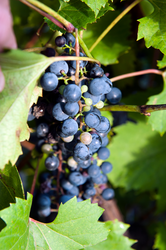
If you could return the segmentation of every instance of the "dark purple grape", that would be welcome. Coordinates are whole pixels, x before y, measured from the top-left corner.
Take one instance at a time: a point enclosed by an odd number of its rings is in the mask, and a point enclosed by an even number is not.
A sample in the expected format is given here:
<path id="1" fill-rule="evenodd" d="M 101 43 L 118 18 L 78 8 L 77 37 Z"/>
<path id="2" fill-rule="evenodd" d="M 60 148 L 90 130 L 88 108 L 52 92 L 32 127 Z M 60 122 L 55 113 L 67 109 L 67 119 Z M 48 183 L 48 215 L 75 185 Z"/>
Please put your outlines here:
<path id="1" fill-rule="evenodd" d="M 56 36 L 55 42 L 56 46 L 61 47 L 63 47 L 67 42 L 66 43 L 66 38 L 63 36 L 58 36 L 57 38 Z"/>

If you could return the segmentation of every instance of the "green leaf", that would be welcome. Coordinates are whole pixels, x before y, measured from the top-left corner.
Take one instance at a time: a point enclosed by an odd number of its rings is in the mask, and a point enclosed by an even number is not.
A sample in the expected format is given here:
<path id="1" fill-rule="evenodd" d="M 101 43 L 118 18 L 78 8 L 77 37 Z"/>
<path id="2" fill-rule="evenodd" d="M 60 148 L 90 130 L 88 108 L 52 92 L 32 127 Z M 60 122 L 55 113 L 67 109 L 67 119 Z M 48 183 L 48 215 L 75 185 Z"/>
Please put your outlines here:
<path id="1" fill-rule="evenodd" d="M 121 19 L 100 42 L 94 49 L 91 54 L 104 65 L 113 64 L 118 62 L 118 57 L 128 50 L 129 49 L 129 45 L 130 43 L 128 39 L 130 32 L 130 20 L 129 15 L 127 15 Z M 89 24 L 86 31 L 84 31 L 83 36 L 83 38 L 88 48 L 90 48 L 99 36 L 108 26 L 119 14 L 118 10 L 113 12 L 109 12 L 106 14 L 94 24 Z"/>
<path id="2" fill-rule="evenodd" d="M 109 234 L 106 240 L 94 246 L 86 248 L 86 250 L 106 250 L 111 249 L 122 250 L 130 250 L 132 245 L 136 242 L 135 241 L 123 236 L 123 235 L 127 229 L 128 229 L 129 225 L 123 223 L 117 220 L 113 221 L 108 221 L 105 223 L 106 227 L 110 230 Z"/>
<path id="3" fill-rule="evenodd" d="M 139 23 L 138 36 L 138 40 L 142 38 L 146 39 L 145 40 L 145 43 L 148 49 L 151 45 L 152 46 L 157 49 L 160 49 L 162 53 L 166 54 L 166 25 L 165 27 L 166 19 L 166 3 L 165 1 L 157 0 L 150 0 L 152 1 L 148 1 L 153 5 L 154 10 L 153 13 L 147 16 L 140 19 L 139 18 L 140 25 Z"/>
<path id="4" fill-rule="evenodd" d="M 71 0 L 68 3 L 61 0 L 59 0 L 60 4 L 60 6 L 58 12 L 60 15 L 70 22 L 77 28 L 80 30 L 81 29 L 86 28 L 87 24 L 90 23 L 94 22 L 96 21 L 95 14 L 87 5 L 79 0 Z M 54 24 L 49 20 L 46 17 L 45 20 L 49 26 L 52 30 L 58 30 L 64 33 L 64 30 L 61 29 Z M 101 9 L 98 14 L 97 18 L 98 18 L 105 14 L 108 10 L 112 9 L 107 3 L 106 7 Z"/>
<path id="5" fill-rule="evenodd" d="M 6 223 L 8 225 L 1 231 L 0 238 L 0 250 L 2 245 L 5 250 L 13 248 L 14 249 L 27 249 L 31 250 L 35 249 L 68 250 L 82 249 L 81 248 L 95 244 L 107 238 L 108 230 L 104 223 L 96 222 L 104 210 L 96 204 L 91 204 L 89 200 L 77 203 L 76 197 L 75 197 L 63 205 L 61 203 L 58 214 L 55 220 L 51 223 L 46 224 L 38 222 L 32 219 L 29 220 L 29 214 L 32 200 L 32 196 L 28 193 L 27 200 L 28 201 L 17 198 L 16 204 L 11 204 L 10 207 L 0 211 L 0 215 Z"/>
<path id="6" fill-rule="evenodd" d="M 148 119 L 148 123 L 151 124 L 152 128 L 152 129 L 158 131 L 162 136 L 166 131 L 166 110 L 159 110 L 161 111 L 152 112 L 150 117 Z M 147 101 L 147 105 L 154 105 L 165 104 L 166 102 L 166 76 L 164 79 L 164 87 L 162 92 L 156 95 L 150 97 L 148 103 Z"/>
<path id="7" fill-rule="evenodd" d="M 158 223 L 157 235 L 156 236 L 155 242 L 153 248 L 161 250 L 165 250 L 166 248 L 166 236 L 165 238 L 166 232 L 166 226 L 164 222 L 164 224 L 160 222 L 161 223 Z"/>
<path id="8" fill-rule="evenodd" d="M 12 166 L 10 162 L 9 164 L 6 165 L 3 171 L 1 169 L 0 172 L 0 198 L 1 196 L 0 203 L 0 211 L 10 205 L 8 204 L 10 203 L 15 203 L 15 197 L 23 198 L 24 200 L 24 192 L 20 176 L 16 167 L 17 166 Z"/>
<path id="9" fill-rule="evenodd" d="M 5 77 L 6 83 L 4 90 L 0 94 L 0 106 L 1 110 L 0 115 L 1 146 L 0 155 L 1 162 L 0 165 L 0 169 L 2 169 L 6 163 L 10 160 L 13 165 L 19 156 L 22 152 L 20 142 L 26 139 L 29 139 L 29 130 L 27 124 L 28 111 L 33 102 L 38 98 L 39 93 L 39 89 L 33 92 L 38 79 L 41 74 L 44 70 L 49 64 L 58 59 L 52 58 L 47 58 L 42 55 L 18 50 L 14 50 L 7 53 L 1 55 L 0 60 L 0 64 Z M 33 101 L 31 99 L 33 95 Z"/>
<path id="10" fill-rule="evenodd" d="M 146 124 L 144 121 L 140 121 L 136 124 L 129 122 L 114 129 L 116 136 L 113 137 L 112 142 L 109 146 L 110 152 L 111 152 L 110 161 L 113 165 L 113 170 L 108 176 L 108 177 L 112 184 L 116 187 L 124 187 L 127 191 L 132 189 L 139 190 L 139 192 L 149 191 L 158 192 L 156 198 L 158 202 L 158 210 L 164 210 L 166 205 L 165 195 L 166 181 L 165 183 L 166 175 L 165 163 L 166 159 L 165 149 L 166 139 L 166 134 L 162 137 L 156 132 L 151 130 L 151 126 Z"/>
<path id="11" fill-rule="evenodd" d="M 104 8 L 106 4 L 108 1 L 109 0 L 95 0 L 97 1 L 91 0 L 80 0 L 83 2 L 87 4 L 92 10 L 93 11 L 95 12 L 95 16 L 97 16 L 99 12 L 99 11 L 101 8 L 102 6 Z"/>

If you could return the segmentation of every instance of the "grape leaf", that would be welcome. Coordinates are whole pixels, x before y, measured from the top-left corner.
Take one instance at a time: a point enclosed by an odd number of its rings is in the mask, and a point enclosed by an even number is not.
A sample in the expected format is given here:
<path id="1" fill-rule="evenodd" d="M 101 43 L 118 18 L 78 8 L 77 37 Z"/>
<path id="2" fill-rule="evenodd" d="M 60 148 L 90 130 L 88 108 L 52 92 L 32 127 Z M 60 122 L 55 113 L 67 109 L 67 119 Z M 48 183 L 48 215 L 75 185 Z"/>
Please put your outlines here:
<path id="1" fill-rule="evenodd" d="M 130 20 L 129 15 L 127 15 L 121 19 L 116 25 L 100 42 L 94 49 L 91 54 L 104 65 L 112 64 L 117 63 L 118 57 L 122 54 L 129 49 L 129 47 L 130 43 L 128 39 L 130 32 Z M 87 29 L 83 34 L 83 38 L 88 48 L 90 48 L 99 36 L 117 16 L 119 14 L 118 10 L 113 12 L 109 12 L 105 14 L 102 18 L 97 21 L 97 23 L 91 24 L 88 25 Z"/>
<path id="2" fill-rule="evenodd" d="M 29 218 L 29 214 L 32 200 L 32 195 L 28 194 L 27 196 L 27 200 L 23 200 L 19 198 L 16 198 L 16 204 L 11 204 L 10 207 L 0 211 L 0 215 L 6 223 L 8 225 L 1 231 L 0 238 L 0 249 L 6 249 L 4 250 L 13 249 L 27 249 L 31 250 L 36 249 L 66 250 L 70 250 L 80 249 L 87 246 L 95 244 L 107 238 L 108 230 L 103 223 L 97 222 L 98 219 L 103 211 L 97 204 L 91 204 L 89 200 L 77 203 L 76 197 L 75 197 L 63 205 L 61 203 L 58 214 L 55 220 L 51 223 L 44 224 Z"/>
<path id="3" fill-rule="evenodd" d="M 166 131 L 166 110 L 159 110 L 161 111 L 152 112 L 150 117 L 148 119 L 148 123 L 151 124 L 152 128 L 152 129 L 158 131 L 162 136 Z M 166 100 L 166 76 L 164 79 L 164 87 L 161 93 L 158 94 L 150 97 L 148 103 L 147 101 L 147 105 L 152 105 L 165 104 Z"/>
<path id="4" fill-rule="evenodd" d="M 165 209 L 166 204 L 165 195 L 166 181 L 165 183 L 166 175 L 165 163 L 166 159 L 165 149 L 166 139 L 166 134 L 162 137 L 156 132 L 151 130 L 151 126 L 146 124 L 145 121 L 140 121 L 136 124 L 129 122 L 114 129 L 116 136 L 112 138 L 112 143 L 108 146 L 111 152 L 110 160 L 113 165 L 113 170 L 108 176 L 109 180 L 117 187 L 124 187 L 127 191 L 133 189 L 141 191 L 139 192 L 148 191 L 153 191 L 157 190 L 158 194 L 156 198 L 158 202 L 158 211 Z"/>
<path id="5" fill-rule="evenodd" d="M 4 209 L 5 207 L 9 206 L 9 203 L 15 203 L 15 197 L 24 198 L 24 192 L 21 180 L 17 169 L 16 166 L 12 166 L 11 163 L 10 163 L 6 165 L 3 171 L 1 169 L 0 172 L 0 198 L 1 196 L 0 203 L 0 210 Z"/>
<path id="6" fill-rule="evenodd" d="M 166 225 L 160 222 L 161 223 L 158 223 L 157 235 L 156 236 L 155 242 L 153 247 L 154 249 L 165 250 L 166 248 L 166 236 L 165 238 L 166 232 Z"/>
<path id="7" fill-rule="evenodd" d="M 10 160 L 13 165 L 21 153 L 20 141 L 22 141 L 29 138 L 29 130 L 27 124 L 27 120 L 29 108 L 34 101 L 37 100 L 39 93 L 38 91 L 33 92 L 37 81 L 40 75 L 48 65 L 58 59 L 54 58 L 46 58 L 45 56 L 33 53 L 29 53 L 24 51 L 14 50 L 7 53 L 1 54 L 0 60 L 0 64 L 5 77 L 6 83 L 4 90 L 0 94 L 0 106 L 1 110 L 0 117 L 0 127 L 1 135 L 0 142 L 1 140 L 0 157 L 1 161 L 0 165 L 0 169 L 2 169 L 6 163 Z M 32 94 L 33 96 L 33 100 L 31 100 Z"/>
<path id="8" fill-rule="evenodd" d="M 162 0 L 152 0 L 150 1 L 149 1 L 152 5 L 154 9 L 153 13 L 152 13 L 149 15 L 138 20 L 140 22 L 138 30 L 138 40 L 142 38 L 146 39 L 145 40 L 145 43 L 148 49 L 151 45 L 152 46 L 157 49 L 160 49 L 162 53 L 166 54 L 166 28 L 165 24 L 166 20 L 166 2 Z"/>
<path id="9" fill-rule="evenodd" d="M 109 0 L 95 0 L 97 1 L 91 0 L 80 0 L 83 2 L 87 4 L 87 6 L 89 6 L 92 10 L 93 11 L 95 12 L 95 16 L 97 16 L 99 12 L 99 11 L 101 8 L 102 6 L 104 8 L 106 4 L 108 1 Z"/>
<path id="10" fill-rule="evenodd" d="M 105 224 L 106 226 L 110 231 L 106 240 L 97 244 L 97 245 L 91 247 L 87 247 L 86 250 L 106 250 L 111 249 L 122 250 L 128 250 L 132 249 L 131 246 L 132 245 L 135 243 L 135 240 L 133 240 L 123 236 L 123 235 L 127 229 L 128 229 L 129 225 L 123 223 L 117 220 L 113 221 L 107 221 Z"/>
<path id="11" fill-rule="evenodd" d="M 70 2 L 68 3 L 61 0 L 59 0 L 60 4 L 60 6 L 58 12 L 60 15 L 70 22 L 77 28 L 79 29 L 86 28 L 87 24 L 90 23 L 94 22 L 96 21 L 95 14 L 86 4 L 78 0 L 70 0 Z M 58 30 L 64 33 L 64 30 L 61 29 L 50 21 L 49 19 L 45 18 L 45 20 L 49 26 L 51 30 Z M 107 3 L 104 9 L 103 7 L 99 12 L 97 18 L 99 18 L 107 12 L 107 11 L 113 9 Z"/>

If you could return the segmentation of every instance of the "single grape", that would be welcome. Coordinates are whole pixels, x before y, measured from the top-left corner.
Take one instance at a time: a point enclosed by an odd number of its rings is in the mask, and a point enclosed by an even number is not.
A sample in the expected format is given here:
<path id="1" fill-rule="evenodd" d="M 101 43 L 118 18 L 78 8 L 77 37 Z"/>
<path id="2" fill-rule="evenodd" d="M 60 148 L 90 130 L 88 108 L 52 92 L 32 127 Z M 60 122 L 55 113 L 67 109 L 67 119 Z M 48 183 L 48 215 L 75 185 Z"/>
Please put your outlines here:
<path id="1" fill-rule="evenodd" d="M 65 88 L 63 92 L 63 95 L 67 102 L 72 102 L 70 103 L 77 102 L 80 100 L 81 96 L 81 89 L 75 84 L 68 84 Z"/>
<path id="2" fill-rule="evenodd" d="M 58 80 L 57 76 L 53 73 L 49 72 L 46 72 L 40 79 L 40 84 L 42 88 L 46 91 L 53 91 L 58 85 Z"/>
<path id="3" fill-rule="evenodd" d="M 67 42 L 66 43 L 66 38 L 63 36 L 58 36 L 57 38 L 56 36 L 55 42 L 56 46 L 61 47 L 63 47 Z"/>
<path id="4" fill-rule="evenodd" d="M 52 112 L 53 117 L 57 120 L 59 121 L 63 121 L 67 119 L 69 116 L 65 113 L 63 111 L 64 107 L 64 103 L 58 103 L 54 105 Z"/>
<path id="5" fill-rule="evenodd" d="M 63 132 L 66 136 L 70 136 L 76 134 L 78 130 L 78 124 L 74 119 L 70 119 L 70 118 L 66 120 L 65 120 L 62 125 L 62 134 Z"/>
<path id="6" fill-rule="evenodd" d="M 110 188 L 105 188 L 107 189 L 104 189 L 101 195 L 102 195 L 103 199 L 108 200 L 110 200 L 114 198 L 115 194 L 114 190 Z"/>
<path id="7" fill-rule="evenodd" d="M 71 116 L 75 116 L 79 111 L 79 106 L 77 102 L 71 102 L 73 103 L 67 102 L 64 106 L 64 111 L 67 115 Z"/>
<path id="8" fill-rule="evenodd" d="M 109 162 L 103 162 L 101 166 L 100 166 L 103 173 L 106 174 L 110 173 L 112 171 L 112 167 L 113 168 L 111 163 Z"/>
<path id="9" fill-rule="evenodd" d="M 106 136 L 107 137 L 103 137 L 102 140 L 102 145 L 100 146 L 105 147 L 108 145 L 109 141 L 108 137 Z"/>
<path id="10" fill-rule="evenodd" d="M 88 146 L 89 150 L 93 152 L 91 153 L 94 153 L 101 147 L 102 143 L 101 137 L 97 134 L 93 133 L 95 134 L 92 134 L 92 141 Z"/>
<path id="11" fill-rule="evenodd" d="M 90 157 L 89 151 L 87 146 L 80 142 L 81 143 L 77 143 L 74 149 L 74 158 L 77 162 L 77 160 L 82 160 L 84 161 L 89 159 Z"/>
<path id="12" fill-rule="evenodd" d="M 45 161 L 45 166 L 49 171 L 53 171 L 57 169 L 59 165 L 59 160 L 56 156 L 52 155 L 53 156 L 48 156 Z"/>
<path id="13" fill-rule="evenodd" d="M 119 89 L 115 87 L 112 88 L 112 89 L 106 96 L 107 99 L 110 104 L 115 104 L 119 103 L 122 97 L 122 93 L 121 93 L 120 89 Z"/>
<path id="14" fill-rule="evenodd" d="M 100 119 L 100 124 L 97 126 L 96 131 L 102 133 L 108 133 L 109 132 L 111 128 L 109 120 L 105 117 L 103 116 L 101 116 Z"/>
<path id="15" fill-rule="evenodd" d="M 51 206 L 51 200 L 48 196 L 44 194 L 40 194 L 37 199 L 37 204 L 40 209 L 42 208 L 46 208 Z"/>
<path id="16" fill-rule="evenodd" d="M 106 160 L 110 155 L 110 152 L 108 148 L 104 147 L 100 147 L 100 148 L 97 153 L 98 153 L 98 157 L 102 160 Z"/>
<path id="17" fill-rule="evenodd" d="M 37 133 L 37 137 L 40 137 L 38 138 L 43 137 L 44 137 L 48 134 L 49 130 L 49 128 L 48 124 L 44 123 L 40 123 L 37 128 L 36 133 Z"/>
<path id="18" fill-rule="evenodd" d="M 80 136 L 80 140 L 83 144 L 87 145 L 91 143 L 92 139 L 92 135 L 91 134 L 87 132 L 83 132 Z"/>
<path id="19" fill-rule="evenodd" d="M 70 183 L 72 182 L 67 181 L 69 180 L 64 179 L 61 181 L 61 185 L 63 189 L 68 190 L 72 189 L 73 188 L 73 184 Z"/>
<path id="20" fill-rule="evenodd" d="M 85 183 L 86 179 L 81 173 L 76 171 L 77 172 L 72 172 L 69 176 L 69 180 L 73 185 L 78 186 L 79 186 Z"/>
<path id="21" fill-rule="evenodd" d="M 100 123 L 100 117 L 96 114 L 93 112 L 88 113 L 85 117 L 85 122 L 88 127 L 92 128 L 96 128 Z"/>
<path id="22" fill-rule="evenodd" d="M 92 95 L 96 96 L 100 96 L 104 94 L 105 94 L 106 88 L 106 83 L 104 78 L 102 77 L 100 78 L 96 78 L 91 81 L 89 86 L 89 90 Z"/>
<path id="23" fill-rule="evenodd" d="M 49 67 L 49 71 L 53 73 L 58 76 L 62 76 L 64 74 L 66 75 L 68 72 L 68 68 L 69 70 L 68 63 L 67 65 L 66 61 L 55 61 L 57 62 L 53 62 Z"/>
<path id="24" fill-rule="evenodd" d="M 90 177 L 95 178 L 100 175 L 100 169 L 97 165 L 93 164 L 88 168 L 88 173 Z"/>
<path id="25" fill-rule="evenodd" d="M 104 71 L 101 67 L 97 66 L 95 66 L 91 69 L 90 73 L 90 77 L 95 78 L 99 77 L 99 78 L 103 76 L 104 75 Z"/>

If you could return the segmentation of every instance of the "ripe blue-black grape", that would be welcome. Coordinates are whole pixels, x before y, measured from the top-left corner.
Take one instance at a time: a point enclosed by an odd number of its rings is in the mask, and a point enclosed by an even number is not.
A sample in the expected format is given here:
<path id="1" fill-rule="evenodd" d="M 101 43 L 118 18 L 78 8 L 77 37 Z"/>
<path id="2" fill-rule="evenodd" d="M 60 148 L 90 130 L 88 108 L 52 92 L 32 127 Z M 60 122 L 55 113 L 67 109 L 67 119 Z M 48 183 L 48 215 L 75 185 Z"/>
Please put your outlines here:
<path id="1" fill-rule="evenodd" d="M 109 103 L 114 104 L 115 104 L 119 103 L 122 97 L 122 93 L 121 93 L 120 89 L 119 89 L 115 87 L 113 87 L 110 92 L 106 95 L 106 97 Z"/>
<path id="2" fill-rule="evenodd" d="M 111 172 L 113 167 L 112 168 L 112 164 L 109 162 L 103 162 L 101 166 L 101 169 L 104 174 L 107 174 Z"/>
<path id="3" fill-rule="evenodd" d="M 89 112 L 85 117 L 85 122 L 88 127 L 92 128 L 96 128 L 100 123 L 100 118 L 97 114 L 93 112 Z"/>
<path id="4" fill-rule="evenodd" d="M 93 164 L 88 168 L 88 173 L 90 177 L 95 178 L 100 175 L 100 169 L 97 165 Z"/>
<path id="5" fill-rule="evenodd" d="M 95 78 L 90 82 L 89 86 L 89 90 L 92 95 L 96 96 L 100 96 L 104 94 L 105 94 L 106 89 L 106 85 L 105 80 L 102 76 L 102 78 Z"/>
<path id="6" fill-rule="evenodd" d="M 77 161 L 82 160 L 84 161 L 89 159 L 90 157 L 89 151 L 88 147 L 84 144 L 80 142 L 81 143 L 77 143 L 74 149 L 74 159 Z"/>
<path id="7" fill-rule="evenodd" d="M 51 91 L 55 89 L 56 89 L 56 88 L 58 85 L 58 80 L 57 76 L 53 73 L 49 72 L 46 72 L 40 79 L 40 84 L 42 88 L 46 91 Z"/>
<path id="8" fill-rule="evenodd" d="M 51 200 L 48 196 L 44 194 L 40 194 L 37 199 L 37 204 L 39 208 L 46 208 L 51 206 Z"/>
<path id="9" fill-rule="evenodd" d="M 47 157 L 45 161 L 45 166 L 49 171 L 53 171 L 57 169 L 59 165 L 59 160 L 56 156 L 52 155 L 52 156 Z"/>
<path id="10" fill-rule="evenodd" d="M 67 65 L 66 61 L 57 61 L 53 63 L 49 66 L 49 71 L 53 73 L 58 76 L 62 76 L 64 74 L 62 73 L 67 74 L 68 72 L 68 68 L 69 70 L 68 63 Z"/>
<path id="11" fill-rule="evenodd" d="M 93 133 L 95 134 L 92 134 L 92 141 L 88 146 L 89 150 L 93 151 L 91 152 L 94 153 L 101 147 L 102 143 L 101 137 L 97 134 Z"/>
<path id="12" fill-rule="evenodd" d="M 103 160 L 105 160 L 110 156 L 110 152 L 108 148 L 104 147 L 100 147 L 100 148 L 97 153 L 98 153 L 98 157 Z"/>
<path id="13" fill-rule="evenodd" d="M 101 195 L 102 195 L 103 199 L 108 200 L 110 200 L 114 198 L 115 194 L 114 190 L 110 188 L 105 188 L 107 189 L 104 189 Z"/>
<path id="14" fill-rule="evenodd" d="M 64 121 L 62 125 L 62 133 L 64 133 L 64 135 L 68 136 L 76 134 L 78 129 L 78 123 L 73 119 L 68 119 Z"/>
<path id="15" fill-rule="evenodd" d="M 101 67 L 97 66 L 96 66 L 92 68 L 90 72 L 90 77 L 95 78 L 99 77 L 99 78 L 103 76 L 104 75 L 104 71 Z"/>
<path id="16" fill-rule="evenodd" d="M 77 102 L 73 102 L 71 103 L 67 102 L 64 106 L 64 111 L 67 115 L 71 116 L 75 116 L 79 111 L 79 106 Z"/>
<path id="17" fill-rule="evenodd" d="M 49 131 L 49 127 L 48 124 L 44 123 L 40 123 L 37 128 L 36 133 L 37 133 L 37 137 L 41 138 L 39 137 L 45 137 Z"/>
<path id="18" fill-rule="evenodd" d="M 79 172 L 72 172 L 69 176 L 69 180 L 73 185 L 78 186 L 84 184 L 85 180 L 85 177 Z"/>
<path id="19" fill-rule="evenodd" d="M 80 100 L 81 96 L 81 89 L 75 84 L 68 84 L 65 88 L 63 92 L 63 95 L 67 102 L 72 102 L 70 103 L 77 102 Z"/>
<path id="20" fill-rule="evenodd" d="M 64 103 L 59 103 L 55 104 L 54 108 L 53 106 L 52 114 L 55 119 L 59 121 L 63 121 L 67 119 L 69 116 L 68 114 L 67 116 L 67 114 L 63 112 L 64 107 Z"/>

